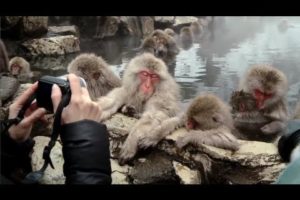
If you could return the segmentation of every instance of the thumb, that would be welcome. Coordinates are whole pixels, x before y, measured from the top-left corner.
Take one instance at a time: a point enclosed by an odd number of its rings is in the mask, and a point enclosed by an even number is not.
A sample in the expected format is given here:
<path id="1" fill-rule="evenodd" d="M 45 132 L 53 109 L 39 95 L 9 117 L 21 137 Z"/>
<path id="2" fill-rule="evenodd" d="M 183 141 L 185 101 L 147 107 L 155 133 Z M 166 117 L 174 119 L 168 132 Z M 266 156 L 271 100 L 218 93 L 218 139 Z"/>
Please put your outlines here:
<path id="1" fill-rule="evenodd" d="M 52 90 L 51 97 L 53 105 L 54 113 L 55 113 L 59 104 L 61 100 L 62 94 L 60 89 L 55 83 L 52 87 Z"/>

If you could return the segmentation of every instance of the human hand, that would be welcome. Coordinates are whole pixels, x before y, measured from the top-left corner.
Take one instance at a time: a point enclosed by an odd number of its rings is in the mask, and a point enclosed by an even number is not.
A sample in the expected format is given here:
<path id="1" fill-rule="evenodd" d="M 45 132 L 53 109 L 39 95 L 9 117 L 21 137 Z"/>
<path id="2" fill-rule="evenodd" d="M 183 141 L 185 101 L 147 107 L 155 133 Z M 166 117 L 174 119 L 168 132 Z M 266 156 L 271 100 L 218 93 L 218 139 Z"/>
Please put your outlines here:
<path id="1" fill-rule="evenodd" d="M 8 131 L 11 138 L 17 142 L 22 142 L 26 141 L 29 137 L 32 129 L 33 123 L 43 118 L 43 117 L 46 112 L 47 111 L 43 108 L 38 108 L 36 102 L 35 102 L 31 104 L 31 105 L 26 111 L 24 115 L 24 118 L 19 124 L 11 126 Z M 38 83 L 36 82 L 29 88 L 20 96 L 18 97 L 14 103 L 10 105 L 9 110 L 9 119 L 13 119 L 16 118 L 19 112 L 28 99 L 34 94 L 38 86 Z"/>
<path id="2" fill-rule="evenodd" d="M 101 112 L 102 114 L 100 107 L 96 103 L 92 101 L 88 92 L 87 88 L 83 87 L 82 88 L 80 84 L 80 80 L 76 75 L 72 74 L 68 74 L 68 79 L 70 84 L 72 96 L 71 97 L 69 105 L 64 108 L 62 114 L 62 124 L 66 124 L 75 122 L 80 121 L 85 119 L 92 120 L 98 122 L 100 121 L 101 117 Z M 61 100 L 62 96 L 60 88 L 56 85 L 53 85 L 52 90 L 51 98 L 53 103 L 54 111 L 55 112 Z"/>

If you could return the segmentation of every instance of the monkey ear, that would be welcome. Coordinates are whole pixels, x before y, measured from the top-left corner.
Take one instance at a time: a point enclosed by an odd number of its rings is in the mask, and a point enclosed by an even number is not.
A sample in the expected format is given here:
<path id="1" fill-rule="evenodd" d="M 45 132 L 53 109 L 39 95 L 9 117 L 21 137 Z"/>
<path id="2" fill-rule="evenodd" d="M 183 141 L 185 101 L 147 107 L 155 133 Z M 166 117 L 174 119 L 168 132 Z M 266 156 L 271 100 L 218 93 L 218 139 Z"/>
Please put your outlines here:
<path id="1" fill-rule="evenodd" d="M 94 74 L 93 72 L 93 78 L 96 80 L 98 80 L 100 76 L 100 73 L 99 72 L 95 72 Z"/>
<path id="2" fill-rule="evenodd" d="M 215 113 L 212 118 L 213 120 L 214 121 L 219 123 L 223 123 L 224 119 L 223 116 L 218 113 Z"/>

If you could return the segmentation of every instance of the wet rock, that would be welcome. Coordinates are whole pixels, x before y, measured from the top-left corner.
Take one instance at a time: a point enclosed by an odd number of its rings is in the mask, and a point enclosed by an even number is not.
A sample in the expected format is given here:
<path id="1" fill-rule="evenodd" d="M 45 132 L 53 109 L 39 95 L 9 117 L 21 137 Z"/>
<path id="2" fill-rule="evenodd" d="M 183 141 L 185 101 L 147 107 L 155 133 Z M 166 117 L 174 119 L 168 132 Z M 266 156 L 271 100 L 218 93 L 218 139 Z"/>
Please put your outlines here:
<path id="1" fill-rule="evenodd" d="M 18 23 L 22 18 L 22 16 L 1 16 L 1 31 L 4 31 L 10 29 L 18 24 Z"/>
<path id="2" fill-rule="evenodd" d="M 45 173 L 41 181 L 41 184 L 64 184 L 65 182 L 65 177 L 63 174 L 63 166 L 64 162 L 62 154 L 62 147 L 60 143 L 58 142 L 57 141 L 51 152 L 50 156 L 52 161 L 55 168 L 56 169 L 52 169 L 50 165 L 49 165 L 45 171 Z M 31 158 L 31 162 L 33 171 L 40 170 L 43 165 L 44 161 L 42 158 L 43 151 L 45 146 L 48 145 L 49 139 L 51 138 L 42 136 L 34 137 L 35 143 L 36 141 Z"/>
<path id="3" fill-rule="evenodd" d="M 121 166 L 120 166 L 116 160 L 111 159 L 110 162 L 111 160 L 112 176 L 112 184 L 129 184 L 128 176 L 129 170 L 130 172 L 131 167 L 127 165 Z"/>
<path id="4" fill-rule="evenodd" d="M 59 35 L 75 35 L 73 36 L 79 37 L 79 32 L 78 28 L 74 25 L 72 26 L 49 26 L 48 29 L 48 34 L 49 36 L 54 35 L 52 36 Z"/>
<path id="5" fill-rule="evenodd" d="M 2 32 L 4 37 L 17 38 L 21 39 L 25 37 L 39 37 L 47 33 L 48 29 L 48 17 L 46 16 L 4 16 L 2 17 L 1 18 L 1 34 Z"/>
<path id="6" fill-rule="evenodd" d="M 186 131 L 182 128 L 173 132 L 158 144 L 157 148 L 172 157 L 176 159 L 177 162 L 184 163 L 187 167 L 198 170 L 201 175 L 201 183 L 217 183 L 252 184 L 264 183 L 268 184 L 274 182 L 285 167 L 278 154 L 277 148 L 274 144 L 254 141 L 244 141 L 240 140 L 241 144 L 241 148 L 235 152 L 206 145 L 196 148 L 188 145 L 185 149 L 179 150 L 174 144 L 177 139 Z M 116 114 L 109 120 L 106 123 L 110 133 L 114 133 L 114 140 L 118 139 L 117 137 L 124 139 L 133 125 L 138 120 L 127 117 L 120 114 Z"/>
<path id="7" fill-rule="evenodd" d="M 133 180 L 133 184 L 172 184 L 179 183 L 179 180 L 172 165 L 172 161 L 168 157 L 158 153 L 153 153 L 148 156 L 147 156 L 143 159 L 139 159 L 135 161 L 133 169 L 130 171 L 130 175 L 129 175 Z"/>
<path id="8" fill-rule="evenodd" d="M 155 29 L 164 29 L 169 27 L 173 27 L 172 26 L 175 21 L 175 17 L 173 16 L 155 16 L 154 19 L 154 23 Z"/>
<path id="9" fill-rule="evenodd" d="M 150 17 L 140 17 L 140 19 L 142 27 L 141 26 L 143 35 L 145 37 L 151 34 L 154 30 L 154 20 Z"/>
<path id="10" fill-rule="evenodd" d="M 192 170 L 186 166 L 182 165 L 181 163 L 174 161 L 173 160 L 173 164 L 175 171 L 176 175 L 180 178 L 181 182 L 181 184 L 200 184 L 201 182 L 199 171 L 195 170 Z"/>
<path id="11" fill-rule="evenodd" d="M 0 106 L 4 105 L 5 101 L 9 100 L 17 91 L 20 85 L 17 79 L 13 77 L 5 76 L 0 76 Z"/>
<path id="12" fill-rule="evenodd" d="M 183 128 L 176 130 L 159 143 L 158 146 L 147 150 L 147 154 L 138 152 L 137 159 L 133 160 L 133 167 L 127 166 L 119 166 L 117 162 L 114 154 L 120 151 L 121 146 L 130 130 L 137 121 L 137 119 L 131 118 L 120 114 L 116 114 L 111 118 L 104 122 L 109 130 L 110 136 L 110 147 L 112 159 L 111 161 L 113 171 L 112 176 L 114 184 L 129 184 L 166 183 L 197 184 L 205 184 L 209 183 L 220 184 L 269 184 L 275 182 L 281 172 L 286 166 L 281 160 L 276 147 L 274 144 L 261 142 L 240 140 L 241 148 L 235 152 L 206 145 L 203 145 L 197 148 L 189 145 L 185 148 L 180 150 L 175 145 L 175 141 L 186 132 Z M 62 156 L 57 156 L 53 159 L 58 159 L 55 163 L 62 163 Z M 63 177 L 62 172 L 55 171 L 56 177 Z M 48 183 L 56 182 L 49 177 L 47 177 Z M 37 156 L 43 157 L 40 153 Z M 62 148 L 59 144 L 58 148 Z"/>
<path id="13" fill-rule="evenodd" d="M 2 107 L 0 107 L 0 120 L 2 120 L 7 119 L 8 115 L 8 108 Z"/>
<path id="14" fill-rule="evenodd" d="M 35 37 L 40 36 L 46 33 L 47 33 L 48 29 L 48 17 L 44 16 L 25 16 L 27 17 L 23 17 L 23 25 L 24 31 L 27 36 L 31 36 Z"/>
<path id="15" fill-rule="evenodd" d="M 175 19 L 175 21 L 173 25 L 174 31 L 175 29 L 177 33 L 181 28 L 185 26 L 189 26 L 192 22 L 197 22 L 198 20 L 198 18 L 194 17 L 180 16 L 176 16 Z"/>
<path id="16" fill-rule="evenodd" d="M 44 38 L 29 40 L 23 43 L 22 45 L 31 56 L 44 55 L 62 55 L 70 53 L 72 53 L 80 51 L 80 47 L 79 45 L 80 43 L 78 38 L 72 35 L 69 35 L 65 36 L 58 36 L 54 37 Z"/>

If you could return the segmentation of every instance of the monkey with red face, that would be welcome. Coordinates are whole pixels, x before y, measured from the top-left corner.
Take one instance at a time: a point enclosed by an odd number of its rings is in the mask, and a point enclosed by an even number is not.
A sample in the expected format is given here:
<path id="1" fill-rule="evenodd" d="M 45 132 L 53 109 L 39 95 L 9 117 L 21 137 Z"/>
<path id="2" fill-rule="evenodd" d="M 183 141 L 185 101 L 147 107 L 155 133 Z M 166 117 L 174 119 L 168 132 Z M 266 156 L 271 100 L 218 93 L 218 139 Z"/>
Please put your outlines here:
<path id="1" fill-rule="evenodd" d="M 240 90 L 250 94 L 255 101 L 255 109 L 251 111 L 238 111 L 233 117 L 235 126 L 239 131 L 242 136 L 242 139 L 263 141 L 268 142 L 274 142 L 282 132 L 286 126 L 286 122 L 288 118 L 287 108 L 285 100 L 285 96 L 288 88 L 288 84 L 286 76 L 279 70 L 269 65 L 257 65 L 250 68 L 246 73 L 245 77 L 241 79 L 240 86 Z"/>
<path id="2" fill-rule="evenodd" d="M 9 62 L 9 71 L 13 76 L 17 77 L 19 81 L 24 82 L 26 82 L 30 80 L 33 76 L 33 74 L 30 69 L 30 65 L 24 58 L 20 57 L 13 57 Z"/>
<path id="3" fill-rule="evenodd" d="M 98 99 L 98 103 L 102 110 L 102 115 L 101 120 L 105 120 L 115 113 L 121 106 L 126 105 L 133 107 L 135 111 L 141 114 L 140 118 L 132 128 L 122 148 L 119 160 L 121 164 L 122 164 L 134 157 L 139 148 L 145 148 L 156 145 L 156 144 L 167 135 L 162 129 L 158 128 L 163 124 L 168 119 L 176 116 L 180 109 L 180 96 L 179 87 L 172 76 L 168 72 L 167 68 L 164 62 L 153 55 L 148 53 L 144 53 L 133 58 L 128 64 L 125 70 L 122 82 L 122 86 L 114 89 L 105 96 Z M 155 133 L 153 130 L 156 128 Z"/>

